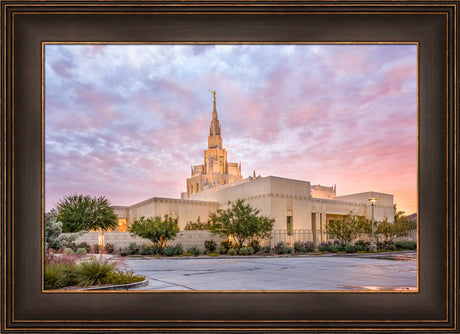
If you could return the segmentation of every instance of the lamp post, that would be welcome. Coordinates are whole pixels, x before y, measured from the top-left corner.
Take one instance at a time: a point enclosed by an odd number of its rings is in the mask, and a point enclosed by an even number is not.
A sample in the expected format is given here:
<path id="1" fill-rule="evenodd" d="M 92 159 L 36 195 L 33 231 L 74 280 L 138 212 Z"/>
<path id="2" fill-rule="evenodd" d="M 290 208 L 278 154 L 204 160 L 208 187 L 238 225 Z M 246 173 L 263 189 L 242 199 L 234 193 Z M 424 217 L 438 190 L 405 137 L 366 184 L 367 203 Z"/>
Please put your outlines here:
<path id="1" fill-rule="evenodd" d="M 372 212 L 371 229 L 372 227 L 371 234 L 371 240 L 369 248 L 372 251 L 377 251 L 377 247 L 374 240 L 374 205 L 376 201 L 376 198 L 370 198 L 369 201 L 371 204 L 372 208 Z"/>
<path id="2" fill-rule="evenodd" d="M 98 243 L 101 249 L 102 248 L 103 250 L 104 246 L 104 232 L 101 228 L 100 230 L 100 233 L 98 237 Z"/>

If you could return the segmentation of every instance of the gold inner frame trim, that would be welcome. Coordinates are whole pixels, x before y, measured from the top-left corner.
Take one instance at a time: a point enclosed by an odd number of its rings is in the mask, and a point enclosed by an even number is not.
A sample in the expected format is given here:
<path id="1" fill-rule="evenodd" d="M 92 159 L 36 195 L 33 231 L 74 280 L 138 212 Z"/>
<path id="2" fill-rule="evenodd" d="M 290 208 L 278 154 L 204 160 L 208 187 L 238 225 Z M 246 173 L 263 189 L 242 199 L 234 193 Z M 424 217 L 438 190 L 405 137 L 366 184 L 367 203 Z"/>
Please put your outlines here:
<path id="1" fill-rule="evenodd" d="M 146 42 L 54 42 L 43 41 L 42 44 L 42 103 L 42 137 L 44 132 L 44 46 L 49 45 L 140 45 L 192 45 L 194 44 L 207 45 L 285 45 L 383 45 L 405 44 L 412 45 L 417 45 L 417 118 L 419 117 L 419 50 L 420 46 L 418 41 L 396 42 L 387 41 L 371 42 L 214 42 Z M 151 294 L 166 293 L 171 293 L 175 294 L 188 293 L 198 294 L 207 293 L 214 293 L 218 294 L 227 293 L 241 294 L 254 293 L 272 294 L 283 293 L 291 294 L 304 293 L 310 293 L 368 294 L 372 293 L 413 294 L 419 293 L 419 284 L 420 280 L 419 269 L 419 264 L 420 258 L 419 249 L 417 246 L 417 275 L 416 290 L 412 291 L 395 291 L 391 290 L 373 291 L 360 291 L 324 290 L 245 290 L 241 291 L 233 290 L 209 290 L 181 291 L 169 290 L 153 291 L 147 290 L 125 291 L 78 291 L 74 290 L 66 291 L 55 291 L 43 290 L 44 282 L 42 276 L 42 293 L 49 294 L 89 293 L 92 294 L 96 293 L 109 294 L 114 293 L 119 294 L 134 293 L 138 294 L 143 293 Z M 417 216 L 417 244 L 419 241 L 419 220 Z M 417 137 L 417 162 L 419 162 L 419 153 L 418 149 L 419 141 Z M 42 199 L 44 202 L 44 181 L 42 184 Z M 43 210 L 42 215 L 42 236 L 44 232 Z M 42 161 L 42 177 L 44 174 L 44 158 Z M 44 261 L 42 255 L 42 272 L 44 272 Z M 44 151 L 44 139 L 42 145 L 42 156 Z M 44 248 L 44 241 L 42 238 L 42 253 Z M 417 132 L 419 120 L 417 119 Z M 417 176 L 417 183 L 419 179 Z"/>

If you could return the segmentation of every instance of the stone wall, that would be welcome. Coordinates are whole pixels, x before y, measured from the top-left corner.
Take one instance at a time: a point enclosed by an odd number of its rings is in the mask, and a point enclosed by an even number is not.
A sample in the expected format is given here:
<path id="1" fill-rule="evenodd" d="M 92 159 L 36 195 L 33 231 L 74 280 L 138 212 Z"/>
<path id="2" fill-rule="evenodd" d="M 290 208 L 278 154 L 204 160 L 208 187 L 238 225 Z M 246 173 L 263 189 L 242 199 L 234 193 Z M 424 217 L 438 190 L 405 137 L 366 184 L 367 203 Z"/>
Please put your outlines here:
<path id="1" fill-rule="evenodd" d="M 214 235 L 208 231 L 192 231 L 188 230 L 186 231 L 180 231 L 174 240 L 168 241 L 166 245 L 171 245 L 173 246 L 180 243 L 183 247 L 184 251 L 190 248 L 195 246 L 199 248 L 200 250 L 204 251 L 204 242 L 207 240 L 214 240 L 218 247 L 222 241 L 227 239 L 227 237 L 222 237 L 218 235 Z"/>
<path id="2" fill-rule="evenodd" d="M 180 231 L 174 240 L 167 241 L 167 245 L 174 246 L 178 244 L 182 245 L 185 252 L 189 248 L 196 246 L 202 250 L 204 250 L 204 244 L 205 240 L 214 240 L 219 247 L 220 242 L 226 239 L 226 237 L 217 236 L 208 231 Z M 131 236 L 129 232 L 106 232 L 104 235 L 104 242 L 105 244 L 109 243 L 114 244 L 116 249 L 121 248 L 126 248 L 130 243 L 134 242 L 141 245 L 146 244 L 152 244 L 148 239 L 145 239 Z M 76 239 L 75 243 L 87 242 L 90 246 L 98 243 L 99 232 L 89 232 Z"/>
<path id="3" fill-rule="evenodd" d="M 131 236 L 129 232 L 104 232 L 104 244 L 110 243 L 114 245 L 116 249 L 121 248 L 126 248 L 130 243 L 134 242 L 141 245 L 144 244 L 151 244 L 151 242 L 147 239 L 136 237 Z M 85 242 L 92 246 L 93 245 L 98 243 L 99 232 L 89 232 L 79 237 L 75 241 L 75 243 L 78 244 L 82 242 Z"/>

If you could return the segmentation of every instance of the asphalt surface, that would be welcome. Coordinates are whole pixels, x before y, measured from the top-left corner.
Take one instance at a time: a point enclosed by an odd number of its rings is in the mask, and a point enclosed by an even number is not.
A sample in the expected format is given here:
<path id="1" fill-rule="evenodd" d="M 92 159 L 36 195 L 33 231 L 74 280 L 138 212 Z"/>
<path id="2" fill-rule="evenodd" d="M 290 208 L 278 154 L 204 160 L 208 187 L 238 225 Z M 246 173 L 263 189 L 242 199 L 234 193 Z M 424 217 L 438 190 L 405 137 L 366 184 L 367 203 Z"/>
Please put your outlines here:
<path id="1" fill-rule="evenodd" d="M 150 280 L 148 285 L 133 290 L 152 290 L 223 291 L 227 290 L 236 291 L 277 291 L 281 290 L 324 291 L 416 291 L 417 283 L 417 252 L 410 252 L 363 254 L 335 254 L 277 257 L 256 257 L 252 256 L 218 257 L 165 258 L 143 257 L 131 257 L 123 259 L 125 268 L 132 269 L 138 274 L 144 275 Z"/>

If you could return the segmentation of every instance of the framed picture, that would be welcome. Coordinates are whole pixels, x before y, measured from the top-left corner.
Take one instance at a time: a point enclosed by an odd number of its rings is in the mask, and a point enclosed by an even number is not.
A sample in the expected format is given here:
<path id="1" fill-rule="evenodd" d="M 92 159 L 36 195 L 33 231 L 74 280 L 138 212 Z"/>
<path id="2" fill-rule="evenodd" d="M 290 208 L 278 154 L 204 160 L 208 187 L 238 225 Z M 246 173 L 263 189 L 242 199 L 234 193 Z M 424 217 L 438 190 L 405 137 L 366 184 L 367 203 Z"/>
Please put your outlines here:
<path id="1" fill-rule="evenodd" d="M 163 262 L 160 269 L 156 259 L 125 257 L 122 262 L 137 273 L 150 278 L 144 290 L 241 291 L 417 291 L 416 211 L 417 207 L 417 87 L 418 45 L 414 44 L 304 44 L 104 44 L 44 43 L 44 163 L 45 237 L 54 224 L 47 219 L 57 202 L 82 202 L 73 193 L 107 197 L 115 208 L 112 231 L 85 233 L 73 242 L 55 242 L 46 237 L 44 242 L 53 246 L 51 253 L 46 253 L 45 272 L 58 265 L 59 249 L 71 248 L 67 253 L 95 253 L 103 236 L 105 249 L 124 255 L 166 255 L 187 257 Z M 253 234 L 246 228 L 235 234 L 231 224 L 219 228 L 224 235 L 213 234 L 208 220 L 216 208 L 223 210 L 229 201 L 235 209 L 248 205 L 267 218 Z M 180 232 L 166 236 L 169 245 L 163 247 L 156 238 L 138 240 L 128 233 L 145 217 L 163 217 L 173 217 Z M 411 253 L 341 255 L 370 251 L 365 230 L 371 237 L 373 224 L 379 248 L 389 250 L 413 249 Z M 74 205 L 59 204 L 63 232 L 70 232 L 81 219 L 73 220 Z M 274 259 L 273 254 L 315 254 L 319 252 L 331 251 L 325 256 Z M 217 260 L 237 251 L 242 254 L 257 253 L 250 259 Z M 204 254 L 206 241 L 211 258 L 194 261 L 191 252 Z M 62 288 L 60 281 L 55 284 L 45 275 L 45 290 Z M 383 226 L 402 229 L 384 239 Z M 235 245 L 228 244 L 228 234 L 232 234 Z M 395 241 L 395 234 L 407 240 Z M 236 220 L 250 222 L 247 216 Z"/>
<path id="2" fill-rule="evenodd" d="M 290 331 L 305 332 L 435 331 L 458 332 L 458 282 L 457 161 L 458 156 L 457 47 L 457 3 L 444 1 L 399 3 L 345 2 L 222 2 L 131 2 L 127 3 L 99 2 L 28 2 L 2 1 L 2 134 L 2 331 L 7 332 L 71 332 L 75 331 L 128 332 L 249 332 L 253 331 L 270 332 Z M 149 293 L 119 292 L 44 292 L 42 288 L 43 266 L 43 218 L 45 210 L 45 87 L 44 82 L 46 45 L 145 45 L 279 45 L 414 45 L 417 50 L 417 198 L 418 228 L 418 290 L 412 293 L 313 291 L 300 292 L 226 291 L 191 292 L 171 291 Z"/>

